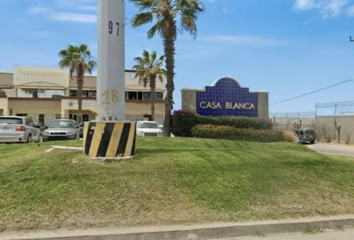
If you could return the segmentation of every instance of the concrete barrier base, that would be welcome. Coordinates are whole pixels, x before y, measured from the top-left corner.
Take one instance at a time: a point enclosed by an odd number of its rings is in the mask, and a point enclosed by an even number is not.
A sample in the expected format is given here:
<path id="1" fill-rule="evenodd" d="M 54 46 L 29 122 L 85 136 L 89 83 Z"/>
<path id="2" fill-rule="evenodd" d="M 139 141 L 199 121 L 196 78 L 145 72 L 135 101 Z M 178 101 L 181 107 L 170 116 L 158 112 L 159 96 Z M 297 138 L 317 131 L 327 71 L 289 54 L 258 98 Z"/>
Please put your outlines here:
<path id="1" fill-rule="evenodd" d="M 136 143 L 136 122 L 100 121 L 85 122 L 83 133 L 83 145 L 85 154 L 92 158 L 108 158 L 112 159 L 117 158 L 131 157 L 135 155 Z"/>

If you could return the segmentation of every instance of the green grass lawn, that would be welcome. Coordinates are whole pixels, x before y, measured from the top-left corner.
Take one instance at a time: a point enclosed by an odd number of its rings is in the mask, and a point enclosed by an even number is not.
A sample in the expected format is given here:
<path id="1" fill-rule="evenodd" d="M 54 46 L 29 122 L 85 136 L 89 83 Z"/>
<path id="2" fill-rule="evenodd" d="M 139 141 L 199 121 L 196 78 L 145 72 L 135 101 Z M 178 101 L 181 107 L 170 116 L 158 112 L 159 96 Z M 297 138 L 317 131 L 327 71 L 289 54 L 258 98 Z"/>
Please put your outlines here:
<path id="1" fill-rule="evenodd" d="M 261 143 L 189 138 L 138 138 L 136 157 L 127 161 L 107 163 L 88 159 L 82 152 L 45 152 L 52 145 L 82 146 L 82 141 L 48 142 L 40 144 L 0 145 L 0 231 L 93 227 L 154 225 L 169 224 L 185 224 L 228 221 L 240 221 L 354 213 L 354 159 L 350 158 L 321 155 L 301 145 L 286 143 Z"/>

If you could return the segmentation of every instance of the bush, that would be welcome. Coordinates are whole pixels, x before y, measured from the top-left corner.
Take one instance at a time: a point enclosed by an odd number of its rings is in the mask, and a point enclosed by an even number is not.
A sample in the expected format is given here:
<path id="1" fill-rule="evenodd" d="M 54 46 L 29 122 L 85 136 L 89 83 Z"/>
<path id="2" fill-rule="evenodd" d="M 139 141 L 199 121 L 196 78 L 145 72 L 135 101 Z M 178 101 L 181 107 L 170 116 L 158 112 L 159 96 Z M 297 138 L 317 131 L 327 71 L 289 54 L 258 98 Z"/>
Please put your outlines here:
<path id="1" fill-rule="evenodd" d="M 172 116 L 172 127 L 171 132 L 172 130 L 173 135 L 178 136 L 187 137 L 191 137 L 191 129 L 197 124 L 196 115 L 197 114 L 188 111 L 180 110 L 178 111 L 174 111 L 173 115 Z"/>
<path id="2" fill-rule="evenodd" d="M 298 136 L 294 133 L 295 132 L 290 130 L 286 130 L 284 131 L 283 132 L 283 137 L 285 141 L 290 142 L 297 142 L 298 138 Z"/>
<path id="3" fill-rule="evenodd" d="M 345 142 L 348 146 L 350 144 L 352 133 L 347 133 L 346 136 L 346 142 Z"/>
<path id="4" fill-rule="evenodd" d="M 273 128 L 273 125 L 271 121 L 257 118 L 241 117 L 211 117 L 201 116 L 189 111 L 179 110 L 173 112 L 172 119 L 172 133 L 176 136 L 191 137 L 191 130 L 194 126 L 199 125 L 207 125 L 230 126 L 238 128 L 249 129 L 249 128 L 261 130 L 269 130 Z"/>
<path id="5" fill-rule="evenodd" d="M 203 138 L 225 139 L 238 140 L 250 141 L 263 142 L 273 142 L 284 141 L 284 136 L 282 131 L 278 130 L 260 130 L 248 128 L 249 129 L 242 129 L 231 126 L 217 126 L 209 124 L 207 125 L 197 125 L 192 128 L 191 132 L 194 137 Z"/>
<path id="6" fill-rule="evenodd" d="M 273 128 L 273 125 L 271 121 L 257 118 L 243 117 L 209 117 L 197 115 L 196 117 L 198 124 L 208 124 L 222 126 L 232 126 L 238 128 L 244 128 L 246 129 L 251 128 L 261 130 L 268 130 Z"/>

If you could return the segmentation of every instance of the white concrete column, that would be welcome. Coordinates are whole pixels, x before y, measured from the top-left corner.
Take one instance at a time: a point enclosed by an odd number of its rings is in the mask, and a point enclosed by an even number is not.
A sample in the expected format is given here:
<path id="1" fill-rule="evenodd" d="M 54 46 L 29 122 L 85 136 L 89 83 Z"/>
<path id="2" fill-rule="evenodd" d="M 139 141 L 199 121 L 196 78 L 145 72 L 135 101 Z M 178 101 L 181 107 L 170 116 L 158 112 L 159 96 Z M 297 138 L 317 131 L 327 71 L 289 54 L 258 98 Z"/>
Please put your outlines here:
<path id="1" fill-rule="evenodd" d="M 66 115 L 67 110 L 66 112 L 66 110 L 62 108 L 61 111 L 61 117 L 69 117 L 67 116 Z"/>
<path id="2" fill-rule="evenodd" d="M 100 121 L 113 120 L 125 120 L 125 65 L 124 58 L 125 54 L 124 35 L 124 25 L 125 21 L 124 16 L 124 0 L 100 0 L 99 6 L 98 23 L 98 44 L 97 87 L 97 99 L 99 112 L 96 120 Z"/>
<path id="3" fill-rule="evenodd" d="M 13 92 L 11 97 L 18 97 L 18 89 L 19 88 L 15 87 L 13 88 Z"/>
<path id="4" fill-rule="evenodd" d="M 64 91 L 64 95 L 68 97 L 69 95 L 70 97 L 70 89 L 69 88 L 65 88 Z"/>

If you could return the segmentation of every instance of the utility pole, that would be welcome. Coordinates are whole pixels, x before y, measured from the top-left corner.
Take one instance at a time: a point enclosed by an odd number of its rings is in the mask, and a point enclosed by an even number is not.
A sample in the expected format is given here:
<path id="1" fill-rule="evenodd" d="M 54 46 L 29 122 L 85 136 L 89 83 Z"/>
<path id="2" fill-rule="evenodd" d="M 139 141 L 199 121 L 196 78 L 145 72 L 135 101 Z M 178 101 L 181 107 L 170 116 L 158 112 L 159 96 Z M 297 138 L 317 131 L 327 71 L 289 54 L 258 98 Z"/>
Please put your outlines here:
<path id="1" fill-rule="evenodd" d="M 125 120 L 125 68 L 124 21 L 124 0 L 101 0 L 100 2 L 98 18 L 98 44 L 97 87 L 97 98 L 99 110 L 97 118 L 98 121 L 116 120 Z"/>
<path id="2" fill-rule="evenodd" d="M 118 159 L 134 156 L 136 143 L 136 123 L 125 121 L 125 66 L 124 25 L 125 21 L 124 14 L 124 0 L 99 0 L 98 25 L 98 59 L 97 92 L 98 112 L 96 120 L 85 123 L 84 132 L 84 152 L 91 158 Z"/>

